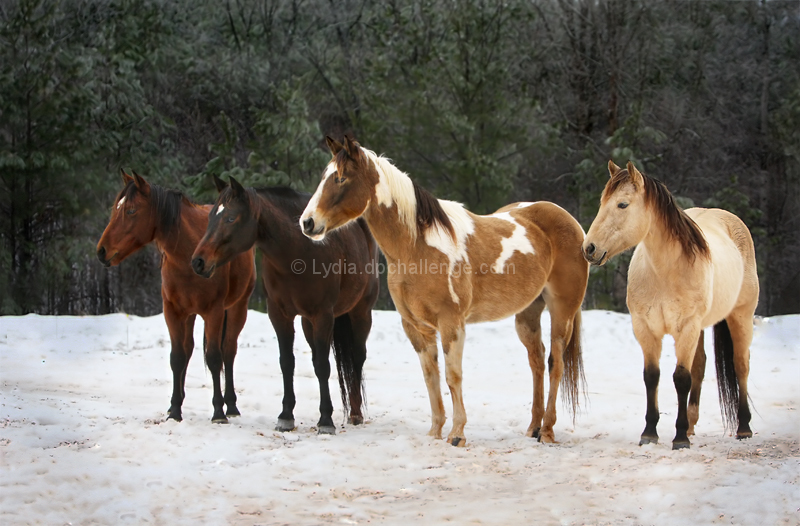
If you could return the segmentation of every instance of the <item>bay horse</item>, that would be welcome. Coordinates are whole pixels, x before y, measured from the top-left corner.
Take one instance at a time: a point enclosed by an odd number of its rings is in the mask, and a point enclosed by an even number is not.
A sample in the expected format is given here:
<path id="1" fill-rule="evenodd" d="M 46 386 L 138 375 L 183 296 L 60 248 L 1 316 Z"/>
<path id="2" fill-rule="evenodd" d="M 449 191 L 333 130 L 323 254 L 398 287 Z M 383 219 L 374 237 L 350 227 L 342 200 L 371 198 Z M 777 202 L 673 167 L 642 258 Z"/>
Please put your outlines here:
<path id="1" fill-rule="evenodd" d="M 644 354 L 644 379 L 647 395 L 646 425 L 639 444 L 658 443 L 657 424 L 659 418 L 657 391 L 660 374 L 659 364 L 664 334 L 674 336 L 677 361 L 673 379 L 678 398 L 678 411 L 673 449 L 688 448 L 699 413 L 699 401 L 706 360 L 702 331 L 713 324 L 715 356 L 720 402 L 724 422 L 731 430 L 738 420 L 736 436 L 740 439 L 751 437 L 747 384 L 754 312 L 758 301 L 759 288 L 754 247 L 749 230 L 739 218 L 725 210 L 700 208 L 680 209 L 664 184 L 643 174 L 630 161 L 624 170 L 609 160 L 608 168 L 610 176 L 602 195 L 599 211 L 587 234 L 583 247 L 584 256 L 592 265 L 602 265 L 615 255 L 636 245 L 628 273 L 627 301 L 635 336 Z"/>
<path id="2" fill-rule="evenodd" d="M 559 382 L 564 384 L 564 393 L 575 414 L 579 387 L 584 380 L 580 340 L 581 307 L 587 284 L 589 267 L 580 250 L 585 234 L 577 221 L 562 208 L 547 202 L 510 204 L 485 217 L 468 212 L 461 203 L 437 199 L 386 159 L 365 148 L 346 136 L 343 145 L 327 136 L 327 144 L 333 156 L 318 187 L 299 220 L 304 233 L 310 238 L 325 244 L 336 231 L 363 217 L 388 262 L 388 286 L 406 333 L 419 358 L 428 391 L 432 414 L 429 435 L 441 440 L 446 418 L 440 388 L 436 331 L 440 333 L 445 359 L 445 374 L 453 405 L 453 426 L 446 440 L 453 446 L 466 446 L 464 427 L 467 421 L 462 394 L 462 357 L 466 324 L 501 319 L 516 314 L 516 332 L 527 349 L 533 380 L 532 420 L 526 434 L 545 442 L 555 442 L 556 401 Z M 541 337 L 540 317 L 546 305 L 551 316 L 550 386 L 546 412 L 544 408 L 544 348 Z"/>
<path id="3" fill-rule="evenodd" d="M 181 193 L 149 183 L 136 173 L 131 177 L 122 170 L 124 187 L 115 198 L 110 220 L 97 245 L 97 258 L 107 267 L 116 265 L 149 243 L 154 243 L 163 257 L 161 265 L 163 310 L 171 341 L 170 363 L 173 375 L 173 392 L 167 418 L 181 422 L 187 367 L 194 348 L 193 330 L 196 316 L 200 315 L 204 321 L 204 351 L 206 364 L 211 372 L 213 384 L 213 423 L 228 423 L 227 416 L 240 416 L 234 386 L 233 367 L 237 349 L 237 339 L 246 321 L 248 302 L 255 285 L 256 276 L 253 250 L 243 253 L 228 265 L 220 268 L 213 280 L 204 280 L 193 272 L 190 263 L 193 250 L 206 228 L 209 206 L 196 205 Z M 225 393 L 223 398 L 220 382 L 220 371 L 225 366 Z"/>
<path id="4" fill-rule="evenodd" d="M 262 277 L 267 295 L 268 314 L 278 340 L 284 388 L 284 396 L 276 430 L 289 432 L 295 428 L 294 411 L 296 401 L 293 381 L 295 362 L 293 350 L 295 316 L 301 316 L 304 335 L 312 350 L 312 358 L 320 393 L 318 433 L 336 434 L 332 416 L 333 410 L 328 383 L 330 375 L 329 353 L 332 345 L 337 365 L 342 400 L 345 413 L 349 410 L 348 422 L 355 425 L 363 423 L 363 393 L 362 373 L 367 351 L 366 343 L 372 324 L 372 309 L 379 293 L 378 248 L 365 224 L 358 223 L 334 236 L 325 244 L 312 243 L 298 230 L 297 219 L 311 196 L 288 188 L 245 188 L 231 176 L 229 185 L 215 177 L 215 183 L 220 194 L 209 214 L 208 229 L 192 255 L 192 266 L 198 275 L 211 278 L 221 266 L 256 244 L 262 253 Z"/>

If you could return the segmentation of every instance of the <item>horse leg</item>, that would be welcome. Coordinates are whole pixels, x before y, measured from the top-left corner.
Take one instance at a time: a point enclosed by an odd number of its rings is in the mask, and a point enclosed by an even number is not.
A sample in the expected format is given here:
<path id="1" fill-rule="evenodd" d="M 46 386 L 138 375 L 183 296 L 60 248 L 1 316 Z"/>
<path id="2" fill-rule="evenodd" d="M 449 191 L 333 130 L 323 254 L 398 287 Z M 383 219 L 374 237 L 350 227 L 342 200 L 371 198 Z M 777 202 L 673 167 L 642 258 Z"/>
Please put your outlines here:
<path id="1" fill-rule="evenodd" d="M 704 347 L 704 334 L 702 330 L 699 337 L 691 370 L 692 381 L 687 411 L 689 424 L 687 435 L 691 436 L 695 434 L 694 428 L 699 418 L 699 405 L 702 383 L 704 378 L 706 363 L 706 355 Z"/>
<path id="2" fill-rule="evenodd" d="M 213 391 L 212 402 L 214 410 L 212 418 L 212 422 L 217 423 L 229 423 L 224 411 L 224 399 L 221 388 L 221 374 L 223 363 L 223 357 L 221 348 L 224 317 L 224 311 L 214 312 L 204 317 L 205 325 L 205 337 L 206 341 L 205 356 L 206 364 L 211 374 L 213 386 Z"/>
<path id="3" fill-rule="evenodd" d="M 692 387 L 692 376 L 691 372 L 699 334 L 702 334 L 702 329 L 695 324 L 686 323 L 682 331 L 675 336 L 675 343 L 677 363 L 673 376 L 673 382 L 676 390 L 678 401 L 678 412 L 676 420 L 676 434 L 673 440 L 673 449 L 690 448 L 690 442 L 688 438 L 689 423 L 687 407 L 689 393 Z"/>
<path id="4" fill-rule="evenodd" d="M 351 383 L 348 387 L 350 398 L 350 415 L 348 419 L 349 423 L 354 425 L 358 425 L 364 423 L 364 418 L 362 410 L 364 403 L 362 395 L 363 391 L 363 367 L 366 360 L 367 353 L 366 344 L 372 325 L 372 316 L 371 309 L 372 299 L 364 304 L 366 308 L 361 312 L 356 309 L 351 310 L 349 314 L 353 332 L 354 352 L 354 373 Z"/>
<path id="5" fill-rule="evenodd" d="M 465 324 L 463 319 L 454 323 L 440 324 L 439 330 L 441 335 L 442 346 L 445 358 L 445 373 L 446 381 L 450 390 L 453 409 L 453 424 L 447 440 L 452 446 L 465 447 L 466 441 L 464 430 L 467 420 L 466 412 L 464 406 L 462 388 L 462 361 L 465 336 Z"/>
<path id="6" fill-rule="evenodd" d="M 538 438 L 539 442 L 555 443 L 553 428 L 557 420 L 557 412 L 556 407 L 558 390 L 564 371 L 564 350 L 572 335 L 572 328 L 575 313 L 558 304 L 550 304 L 551 326 L 551 348 L 548 362 L 549 370 L 549 391 L 547 403 L 542 425 Z"/>
<path id="7" fill-rule="evenodd" d="M 225 377 L 225 386 L 224 401 L 226 408 L 226 416 L 240 416 L 240 412 L 236 404 L 237 400 L 234 383 L 234 363 L 238 347 L 238 338 L 245 324 L 247 316 L 247 302 L 246 300 L 236 304 L 226 311 L 224 322 L 222 350 L 223 358 L 223 365 Z"/>
<path id="8" fill-rule="evenodd" d="M 182 404 L 185 397 L 185 380 L 188 362 L 193 350 L 194 342 L 192 332 L 196 315 L 185 317 L 180 315 L 171 303 L 164 302 L 164 316 L 167 324 L 171 342 L 170 364 L 173 375 L 173 390 L 167 419 L 182 421 Z"/>
<path id="9" fill-rule="evenodd" d="M 436 333 L 432 330 L 417 328 L 404 318 L 402 324 L 404 330 L 419 358 L 429 396 L 431 411 L 431 426 L 428 435 L 438 439 L 442 439 L 442 429 L 446 419 L 440 388 L 440 380 L 438 362 L 438 351 L 436 343 Z"/>
<path id="10" fill-rule="evenodd" d="M 268 308 L 268 315 L 277 337 L 279 348 L 279 358 L 283 381 L 284 393 L 282 401 L 282 411 L 279 415 L 276 430 L 282 432 L 291 431 L 296 427 L 293 413 L 296 403 L 296 399 L 293 383 L 293 378 L 295 367 L 295 357 L 293 352 L 294 334 L 294 321 L 292 317 L 288 317 L 283 315 L 279 306 L 269 303 Z"/>
<path id="11" fill-rule="evenodd" d="M 527 437 L 539 438 L 544 410 L 544 363 L 545 349 L 542 342 L 540 318 L 545 306 L 544 299 L 540 295 L 532 304 L 516 316 L 515 325 L 518 336 L 527 349 L 529 364 L 531 369 L 533 380 L 532 420 L 526 432 Z"/>
<path id="12" fill-rule="evenodd" d="M 733 343 L 733 355 L 734 365 L 738 386 L 738 400 L 737 417 L 738 423 L 736 435 L 737 439 L 752 438 L 752 431 L 749 425 L 751 418 L 748 400 L 748 385 L 750 350 L 753 334 L 752 309 L 743 314 L 734 312 L 726 318 Z"/>
<path id="13" fill-rule="evenodd" d="M 660 376 L 660 368 L 659 364 L 662 348 L 662 340 L 663 336 L 659 337 L 651 332 L 647 326 L 635 317 L 632 317 L 634 334 L 643 351 L 644 365 L 644 370 L 643 374 L 647 397 L 646 425 L 641 435 L 639 445 L 652 444 L 658 444 L 657 424 L 659 420 L 658 397 L 658 387 Z"/>
<path id="14" fill-rule="evenodd" d="M 319 409 L 320 413 L 320 418 L 317 425 L 318 434 L 335 434 L 335 426 L 332 419 L 333 407 L 330 395 L 329 382 L 331 368 L 329 359 L 331 342 L 333 332 L 334 318 L 332 312 L 316 315 L 313 321 L 302 317 L 302 324 L 304 333 L 312 351 L 312 358 L 315 374 L 319 383 L 320 399 Z"/>

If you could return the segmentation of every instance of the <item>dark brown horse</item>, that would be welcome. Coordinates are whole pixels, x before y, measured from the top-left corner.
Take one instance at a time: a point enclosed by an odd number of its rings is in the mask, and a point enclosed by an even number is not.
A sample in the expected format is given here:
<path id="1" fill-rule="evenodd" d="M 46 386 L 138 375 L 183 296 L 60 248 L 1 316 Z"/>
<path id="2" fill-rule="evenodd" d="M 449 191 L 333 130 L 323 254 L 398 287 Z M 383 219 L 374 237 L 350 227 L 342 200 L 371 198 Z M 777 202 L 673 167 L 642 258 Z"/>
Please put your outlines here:
<path id="1" fill-rule="evenodd" d="M 116 265 L 147 244 L 154 242 L 162 255 L 162 292 L 164 316 L 168 326 L 171 342 L 170 362 L 173 374 L 173 392 L 168 417 L 178 421 L 182 420 L 181 406 L 185 396 L 184 385 L 188 363 L 194 348 L 193 331 L 196 315 L 200 315 L 205 323 L 204 349 L 206 362 L 213 379 L 213 422 L 227 423 L 227 416 L 238 416 L 233 377 L 233 365 L 237 350 L 237 339 L 246 321 L 248 301 L 255 284 L 254 252 L 250 249 L 232 258 L 229 265 L 221 266 L 211 280 L 202 279 L 193 272 L 190 264 L 192 252 L 205 231 L 210 207 L 193 204 L 179 192 L 165 189 L 147 181 L 136 174 L 132 177 L 122 171 L 124 187 L 115 199 L 110 220 L 97 246 L 97 256 L 106 267 Z M 220 374 L 224 363 L 225 373 L 225 396 L 221 393 Z M 223 402 L 228 409 L 223 412 Z"/>
<path id="2" fill-rule="evenodd" d="M 332 417 L 333 408 L 328 383 L 330 372 L 329 353 L 332 344 L 337 364 L 342 399 L 345 412 L 349 409 L 349 423 L 363 423 L 362 370 L 366 355 L 366 342 L 372 323 L 371 311 L 379 291 L 377 246 L 365 224 L 359 222 L 326 240 L 324 244 L 313 242 L 301 233 L 297 221 L 310 196 L 287 188 L 246 189 L 231 177 L 230 186 L 215 177 L 220 196 L 210 212 L 207 232 L 194 252 L 191 265 L 199 275 L 213 278 L 218 268 L 256 244 L 263 254 L 262 275 L 268 298 L 268 313 L 278 339 L 284 386 L 283 409 L 278 418 L 277 431 L 294 430 L 295 396 L 293 382 L 295 361 L 293 351 L 295 316 L 301 316 L 304 334 L 312 350 L 312 359 L 320 390 L 320 418 L 317 432 L 331 434 L 336 433 Z"/>

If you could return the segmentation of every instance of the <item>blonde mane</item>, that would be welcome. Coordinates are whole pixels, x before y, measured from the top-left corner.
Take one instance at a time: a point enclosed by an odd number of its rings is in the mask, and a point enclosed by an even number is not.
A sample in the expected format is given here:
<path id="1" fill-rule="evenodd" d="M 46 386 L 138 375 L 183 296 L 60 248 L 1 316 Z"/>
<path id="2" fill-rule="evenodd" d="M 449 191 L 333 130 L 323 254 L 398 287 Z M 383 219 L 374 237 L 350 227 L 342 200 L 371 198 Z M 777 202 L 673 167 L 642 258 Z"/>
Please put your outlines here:
<path id="1" fill-rule="evenodd" d="M 407 228 L 412 239 L 416 239 L 418 230 L 416 221 L 417 207 L 413 182 L 408 175 L 397 168 L 385 157 L 361 146 L 362 151 L 373 164 L 379 176 L 379 182 L 376 188 L 376 194 L 379 204 L 390 208 L 393 204 L 397 207 L 400 220 Z"/>

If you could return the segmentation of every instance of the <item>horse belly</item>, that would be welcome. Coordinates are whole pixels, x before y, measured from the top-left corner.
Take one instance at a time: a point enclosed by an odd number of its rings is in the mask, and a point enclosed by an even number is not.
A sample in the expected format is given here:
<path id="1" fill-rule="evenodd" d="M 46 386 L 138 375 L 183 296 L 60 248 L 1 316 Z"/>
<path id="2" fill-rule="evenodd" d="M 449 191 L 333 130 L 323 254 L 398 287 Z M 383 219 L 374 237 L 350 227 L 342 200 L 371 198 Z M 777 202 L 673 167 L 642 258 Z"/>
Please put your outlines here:
<path id="1" fill-rule="evenodd" d="M 541 293 L 544 286 L 544 279 L 540 278 L 524 279 L 526 280 L 504 278 L 500 275 L 491 275 L 484 278 L 484 282 L 479 284 L 474 290 L 472 302 L 466 316 L 467 323 L 474 323 L 500 320 L 519 313 L 531 304 Z"/>

